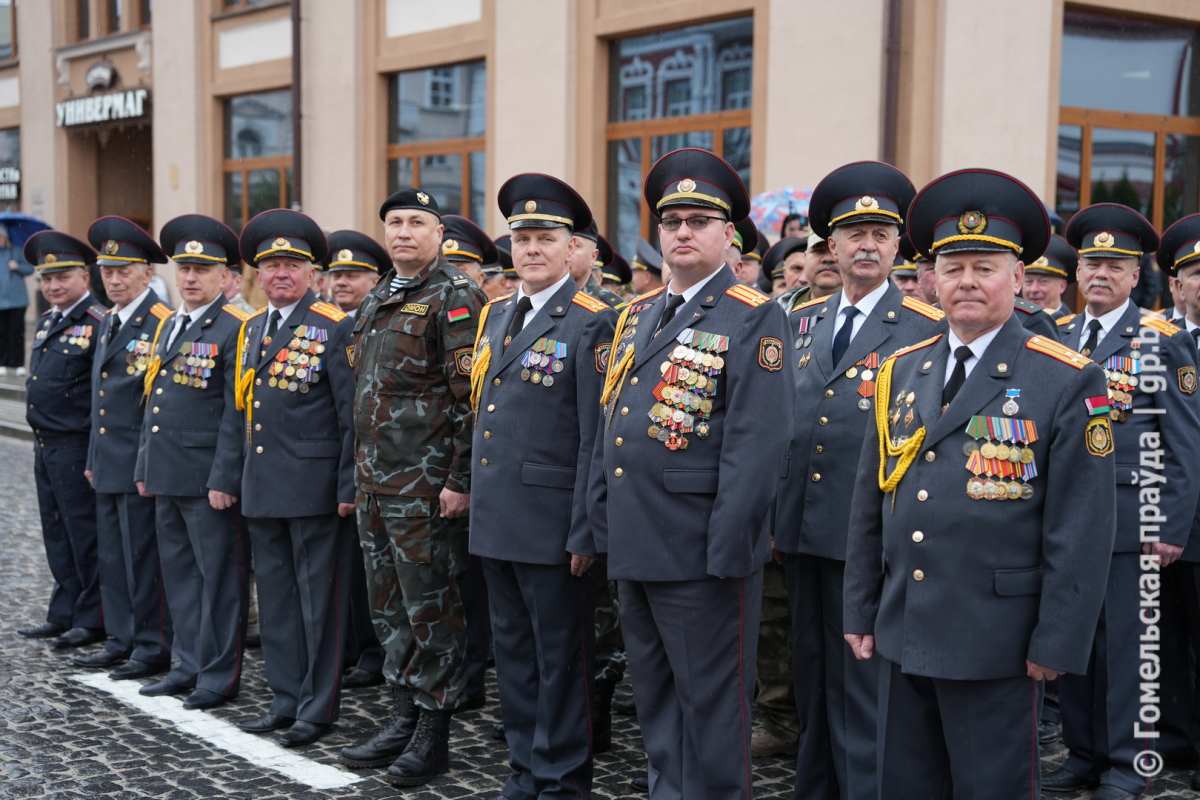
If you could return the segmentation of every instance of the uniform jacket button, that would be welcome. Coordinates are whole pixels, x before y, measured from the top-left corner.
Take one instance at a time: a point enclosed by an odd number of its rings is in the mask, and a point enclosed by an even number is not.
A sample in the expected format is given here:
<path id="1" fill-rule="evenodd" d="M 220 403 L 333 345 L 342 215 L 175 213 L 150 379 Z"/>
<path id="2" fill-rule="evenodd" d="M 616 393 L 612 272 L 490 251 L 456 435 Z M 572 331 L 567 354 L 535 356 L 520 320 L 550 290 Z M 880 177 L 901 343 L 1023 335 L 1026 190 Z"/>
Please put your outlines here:
<path id="1" fill-rule="evenodd" d="M 928 499 L 928 492 L 922 489 L 918 491 L 917 495 L 917 499 L 923 502 Z"/>
<path id="2" fill-rule="evenodd" d="M 152 430 L 153 433 L 155 433 L 159 432 L 159 427 L 157 426 L 153 426 L 151 430 Z"/>
<path id="3" fill-rule="evenodd" d="M 931 450 L 926 452 L 925 457 L 926 462 L 932 462 L 936 460 L 936 455 L 934 451 Z"/>
<path id="4" fill-rule="evenodd" d="M 101 376 L 103 379 L 107 379 L 108 376 L 107 372 L 103 372 L 102 371 Z"/>
<path id="5" fill-rule="evenodd" d="M 623 474 L 623 469 L 619 467 L 614 470 L 614 475 L 617 477 L 621 477 Z"/>
<path id="6" fill-rule="evenodd" d="M 629 408 L 627 407 L 622 407 L 621 412 L 620 412 L 623 416 L 628 414 L 629 412 Z"/>
<path id="7" fill-rule="evenodd" d="M 495 404 L 489 404 L 488 408 L 487 406 L 487 411 L 490 412 L 494 412 L 495 408 Z"/>
<path id="8" fill-rule="evenodd" d="M 98 432 L 102 435 L 106 433 L 106 432 L 105 428 L 101 427 Z"/>
<path id="9" fill-rule="evenodd" d="M 501 386 L 502 384 L 502 380 L 500 377 L 496 377 L 493 382 L 495 386 Z"/>
<path id="10" fill-rule="evenodd" d="M 825 397 L 830 398 L 828 397 L 833 397 L 835 393 L 833 389 L 827 389 L 825 392 Z"/>
<path id="11" fill-rule="evenodd" d="M 919 531 L 915 531 L 912 535 L 912 540 L 917 543 L 923 542 L 924 537 L 923 532 Z"/>
<path id="12" fill-rule="evenodd" d="M 814 473 L 812 476 L 812 481 L 815 482 L 820 482 L 822 476 L 818 473 Z"/>
<path id="13" fill-rule="evenodd" d="M 480 461 L 481 466 L 485 466 L 484 467 L 488 466 L 489 462 L 486 458 L 482 458 Z"/>
<path id="14" fill-rule="evenodd" d="M 263 453 L 263 448 L 261 445 L 256 447 L 256 452 L 260 454 Z"/>
<path id="15" fill-rule="evenodd" d="M 623 438 L 618 436 L 615 440 L 615 445 L 618 446 L 622 446 L 623 444 Z"/>
<path id="16" fill-rule="evenodd" d="M 918 581 L 922 581 L 925 576 L 922 570 L 918 569 L 913 571 L 913 576 L 914 580 Z"/>
<path id="17" fill-rule="evenodd" d="M 636 377 L 631 378 L 631 385 L 637 385 L 639 381 L 638 377 L 634 376 Z"/>
<path id="18" fill-rule="evenodd" d="M 490 432 L 491 431 L 485 431 L 483 435 L 485 439 L 490 439 L 492 436 Z"/>
<path id="19" fill-rule="evenodd" d="M 828 422 L 828 418 L 823 416 L 819 418 L 818 423 L 823 426 L 827 424 Z"/>

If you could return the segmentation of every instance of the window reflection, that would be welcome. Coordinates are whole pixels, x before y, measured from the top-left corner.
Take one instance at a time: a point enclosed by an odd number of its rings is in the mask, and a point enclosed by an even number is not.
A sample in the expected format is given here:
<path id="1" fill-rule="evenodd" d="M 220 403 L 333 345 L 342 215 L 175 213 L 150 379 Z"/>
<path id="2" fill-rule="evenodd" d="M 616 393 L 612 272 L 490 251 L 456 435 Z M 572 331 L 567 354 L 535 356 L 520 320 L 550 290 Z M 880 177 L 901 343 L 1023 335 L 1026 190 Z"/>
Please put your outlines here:
<path id="1" fill-rule="evenodd" d="M 608 143 L 608 229 L 614 232 L 610 237 L 612 246 L 626 258 L 632 258 L 636 250 L 636 243 L 640 229 L 642 139 L 627 139 Z"/>
<path id="2" fill-rule="evenodd" d="M 389 77 L 389 143 L 400 144 L 482 136 L 486 130 L 486 73 L 484 60 L 469 63 L 398 73 Z"/>
<path id="3" fill-rule="evenodd" d="M 1119 203 L 1133 208 L 1148 217 L 1154 216 L 1151 206 L 1153 195 L 1155 134 L 1151 132 L 1095 128 L 1093 132 L 1091 172 L 1091 203 Z"/>
<path id="4" fill-rule="evenodd" d="M 1163 229 L 1187 215 L 1197 213 L 1200 200 L 1200 137 L 1188 136 L 1180 134 L 1167 134 L 1165 138 L 1164 176 Z"/>
<path id="5" fill-rule="evenodd" d="M 292 150 L 291 90 L 242 95 L 226 100 L 226 158 L 246 158 L 281 155 L 290 155 Z"/>
<path id="6" fill-rule="evenodd" d="M 1083 130 L 1081 126 L 1073 125 L 1060 125 L 1058 135 L 1057 177 L 1054 209 L 1066 223 L 1080 207 L 1082 143 Z"/>

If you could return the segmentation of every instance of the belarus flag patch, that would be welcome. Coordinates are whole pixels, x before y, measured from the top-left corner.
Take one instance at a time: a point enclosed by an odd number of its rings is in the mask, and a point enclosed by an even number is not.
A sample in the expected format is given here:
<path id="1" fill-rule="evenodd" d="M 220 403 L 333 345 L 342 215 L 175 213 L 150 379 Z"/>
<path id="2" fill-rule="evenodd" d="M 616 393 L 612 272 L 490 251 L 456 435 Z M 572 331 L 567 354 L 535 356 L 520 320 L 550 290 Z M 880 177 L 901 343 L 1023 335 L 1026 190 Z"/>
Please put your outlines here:
<path id="1" fill-rule="evenodd" d="M 1088 409 L 1090 417 L 1109 413 L 1110 409 L 1109 400 L 1107 396 L 1099 396 L 1085 399 L 1085 404 Z"/>
<path id="2" fill-rule="evenodd" d="M 450 322 L 455 322 L 466 319 L 469 319 L 471 315 L 468 307 L 466 307 L 456 309 L 449 311 L 447 317 Z"/>

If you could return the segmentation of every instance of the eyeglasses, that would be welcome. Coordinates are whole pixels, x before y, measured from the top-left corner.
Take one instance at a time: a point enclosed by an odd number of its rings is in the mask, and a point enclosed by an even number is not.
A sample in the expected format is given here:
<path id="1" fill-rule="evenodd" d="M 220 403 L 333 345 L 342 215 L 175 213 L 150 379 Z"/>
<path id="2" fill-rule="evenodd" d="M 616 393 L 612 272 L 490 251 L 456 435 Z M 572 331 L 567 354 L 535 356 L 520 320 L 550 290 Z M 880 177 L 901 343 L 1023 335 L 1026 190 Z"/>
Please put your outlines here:
<path id="1" fill-rule="evenodd" d="M 723 218 L 708 216 L 699 215 L 689 217 L 685 219 L 677 218 L 668 218 L 660 220 L 660 226 L 664 231 L 671 232 L 677 232 L 685 222 L 690 229 L 694 231 L 700 231 L 705 229 L 708 225 L 709 221 L 716 221 L 722 223 L 728 222 Z"/>

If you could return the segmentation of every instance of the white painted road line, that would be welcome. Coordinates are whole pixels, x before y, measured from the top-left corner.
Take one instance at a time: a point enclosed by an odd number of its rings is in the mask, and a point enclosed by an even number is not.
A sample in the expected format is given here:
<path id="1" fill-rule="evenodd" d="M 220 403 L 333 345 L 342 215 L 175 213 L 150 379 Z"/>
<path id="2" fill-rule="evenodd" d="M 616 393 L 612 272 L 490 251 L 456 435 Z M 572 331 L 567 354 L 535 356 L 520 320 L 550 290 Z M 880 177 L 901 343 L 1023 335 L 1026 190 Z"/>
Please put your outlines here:
<path id="1" fill-rule="evenodd" d="M 259 736 L 243 732 L 234 725 L 216 718 L 199 710 L 184 709 L 179 699 L 172 697 L 148 697 L 138 694 L 142 684 L 132 681 L 115 681 L 102 674 L 82 674 L 71 677 L 80 683 L 110 694 L 140 711 L 172 725 L 184 732 L 260 767 L 278 772 L 294 781 L 305 784 L 315 789 L 337 789 L 346 787 L 363 779 L 333 766 L 312 761 Z"/>

